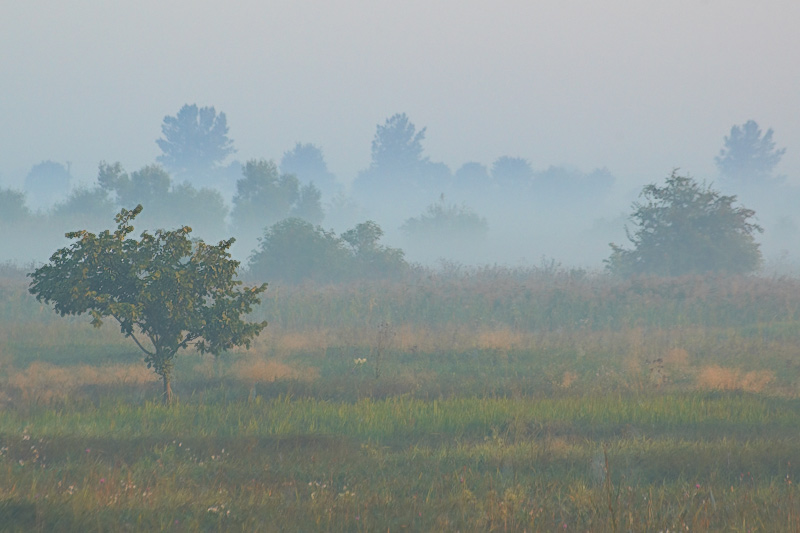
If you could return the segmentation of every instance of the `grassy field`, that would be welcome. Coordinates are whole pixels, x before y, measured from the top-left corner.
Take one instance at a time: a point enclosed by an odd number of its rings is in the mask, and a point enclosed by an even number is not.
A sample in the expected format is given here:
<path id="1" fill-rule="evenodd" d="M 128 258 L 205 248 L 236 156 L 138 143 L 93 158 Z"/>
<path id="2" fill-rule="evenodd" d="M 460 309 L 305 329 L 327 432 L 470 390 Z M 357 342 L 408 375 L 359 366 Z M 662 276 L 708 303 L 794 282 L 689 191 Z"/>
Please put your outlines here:
<path id="1" fill-rule="evenodd" d="M 23 277 L 5 272 L 0 288 L 0 531 L 800 531 L 800 443 L 800 281 L 793 279 L 727 278 L 644 279 L 627 281 L 553 269 L 515 270 L 496 268 L 465 272 L 419 273 L 405 282 L 270 288 L 255 316 L 271 323 L 252 348 L 215 357 L 186 353 L 179 357 L 175 375 L 176 406 L 161 406 L 158 378 L 145 368 L 137 348 L 110 325 L 95 331 L 85 318 L 60 318 L 27 295 Z"/>

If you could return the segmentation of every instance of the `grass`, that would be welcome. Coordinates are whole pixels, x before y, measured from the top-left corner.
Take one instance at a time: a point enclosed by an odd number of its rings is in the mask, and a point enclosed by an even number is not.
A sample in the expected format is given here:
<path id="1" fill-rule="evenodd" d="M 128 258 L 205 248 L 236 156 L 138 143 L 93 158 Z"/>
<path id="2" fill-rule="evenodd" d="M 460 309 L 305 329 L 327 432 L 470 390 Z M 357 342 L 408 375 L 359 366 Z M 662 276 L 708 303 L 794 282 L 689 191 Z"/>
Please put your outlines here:
<path id="1" fill-rule="evenodd" d="M 800 423 L 800 285 L 794 280 L 746 278 L 617 281 L 572 273 L 492 270 L 420 278 L 412 283 L 333 286 L 273 287 L 257 314 L 272 323 L 249 351 L 235 351 L 217 359 L 190 353 L 178 357 L 175 388 L 180 401 L 170 409 L 157 402 L 160 385 L 131 345 L 111 326 L 95 330 L 82 319 L 60 319 L 27 296 L 21 279 L 0 281 L 0 433 L 0 530 L 26 531 L 800 531 L 800 506 L 794 485 L 800 473 L 796 433 Z"/>

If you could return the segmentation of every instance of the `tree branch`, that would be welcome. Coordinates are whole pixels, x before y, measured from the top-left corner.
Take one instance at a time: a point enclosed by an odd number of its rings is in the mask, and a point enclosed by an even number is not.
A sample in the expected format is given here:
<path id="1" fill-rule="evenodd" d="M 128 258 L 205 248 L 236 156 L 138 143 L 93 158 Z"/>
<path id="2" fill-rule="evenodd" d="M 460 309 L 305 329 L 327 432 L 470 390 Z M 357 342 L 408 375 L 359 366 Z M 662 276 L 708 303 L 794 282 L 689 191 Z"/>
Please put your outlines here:
<path id="1" fill-rule="evenodd" d="M 151 357 L 155 357 L 155 353 L 147 350 L 140 342 L 132 332 L 126 336 L 128 336 L 133 339 L 137 346 L 147 355 Z M 112 314 L 121 326 L 122 322 L 118 316 Z"/>

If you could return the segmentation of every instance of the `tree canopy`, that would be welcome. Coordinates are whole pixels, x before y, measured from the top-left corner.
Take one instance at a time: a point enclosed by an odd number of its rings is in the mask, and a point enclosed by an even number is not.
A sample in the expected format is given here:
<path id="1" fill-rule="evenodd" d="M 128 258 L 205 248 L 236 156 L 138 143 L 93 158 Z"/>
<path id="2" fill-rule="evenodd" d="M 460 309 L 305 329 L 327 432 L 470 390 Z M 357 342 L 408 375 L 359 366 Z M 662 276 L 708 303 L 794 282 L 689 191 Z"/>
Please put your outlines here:
<path id="1" fill-rule="evenodd" d="M 381 245 L 380 240 L 384 231 L 373 221 L 364 222 L 338 236 L 332 231 L 328 231 L 298 218 L 287 218 L 266 229 L 257 248 L 250 257 L 248 264 L 249 276 L 258 279 L 280 280 L 290 283 L 300 283 L 306 281 L 325 283 L 363 279 L 389 278 L 403 273 L 407 267 L 402 250 Z"/>
<path id="2" fill-rule="evenodd" d="M 237 181 L 232 217 L 235 228 L 241 232 L 254 231 L 261 235 L 264 228 L 286 218 L 294 217 L 301 218 L 313 223 L 320 223 L 324 216 L 321 204 L 321 196 L 319 191 L 312 183 L 302 187 L 296 176 L 289 174 L 281 174 L 273 161 L 261 159 L 247 161 L 242 170 L 243 177 Z"/>
<path id="3" fill-rule="evenodd" d="M 776 144 L 773 140 L 773 130 L 769 129 L 764 134 L 754 120 L 750 120 L 742 125 L 734 125 L 731 129 L 729 135 L 724 138 L 724 146 L 715 160 L 718 168 L 723 177 L 739 184 L 753 184 L 757 185 L 765 180 L 773 177 L 774 170 L 786 152 L 785 148 L 777 149 Z"/>
<path id="4" fill-rule="evenodd" d="M 280 168 L 281 173 L 294 175 L 305 185 L 313 184 L 328 195 L 334 195 L 339 189 L 335 175 L 329 171 L 321 149 L 313 144 L 297 142 L 293 149 L 284 153 L 281 159 Z"/>
<path id="5" fill-rule="evenodd" d="M 632 232 L 626 229 L 633 248 L 628 250 L 612 243 L 612 254 L 606 261 L 608 269 L 620 275 L 648 274 L 670 276 L 715 272 L 747 273 L 759 268 L 761 255 L 753 234 L 763 230 L 751 220 L 756 212 L 741 206 L 735 206 L 736 196 L 725 196 L 687 176 L 680 176 L 674 171 L 663 186 L 652 184 L 645 186 L 640 195 L 645 201 L 633 203 L 634 212 L 629 216 L 635 228 Z"/>
<path id="6" fill-rule="evenodd" d="M 195 104 L 190 105 L 186 104 L 178 112 L 176 116 L 165 116 L 161 128 L 164 137 L 155 141 L 163 153 L 156 160 L 168 170 L 178 176 L 192 178 L 202 178 L 217 169 L 226 158 L 235 152 L 232 141 L 228 136 L 227 116 L 222 112 L 217 113 L 214 107 L 199 107 Z"/>
<path id="7" fill-rule="evenodd" d="M 514 186 L 529 185 L 534 173 L 529 161 L 521 157 L 501 156 L 493 162 L 491 170 L 492 177 L 498 184 Z"/>
<path id="8" fill-rule="evenodd" d="M 186 182 L 176 185 L 169 174 L 160 165 L 148 165 L 139 170 L 128 174 L 118 162 L 113 164 L 100 162 L 98 176 L 99 187 L 114 197 L 118 206 L 143 204 L 148 206 L 148 211 L 144 218 L 147 225 L 153 227 L 161 227 L 176 226 L 182 223 L 190 225 L 201 235 L 218 237 L 224 227 L 228 209 L 219 191 L 207 188 L 198 189 Z"/>
<path id="9" fill-rule="evenodd" d="M 68 163 L 66 166 L 51 160 L 46 160 L 32 167 L 25 179 L 24 187 L 34 209 L 48 208 L 60 200 L 64 199 L 69 191 L 72 178 Z"/>
<path id="10" fill-rule="evenodd" d="M 32 279 L 29 290 L 40 301 L 53 304 L 56 312 L 63 316 L 90 313 L 93 326 L 100 327 L 105 319 L 112 318 L 119 324 L 121 332 L 132 339 L 145 355 L 145 362 L 163 379 L 165 403 L 172 400 L 171 377 L 175 357 L 180 350 L 193 346 L 200 352 L 218 354 L 239 345 L 249 346 L 252 339 L 266 326 L 266 322 L 252 323 L 241 319 L 260 301 L 259 294 L 266 290 L 266 284 L 239 289 L 241 282 L 236 279 L 238 261 L 232 260 L 228 251 L 234 239 L 211 245 L 190 238 L 191 228 L 185 226 L 174 230 L 158 230 L 154 233 L 143 232 L 138 240 L 129 236 L 134 230 L 131 222 L 143 210 L 140 205 L 131 211 L 123 209 L 114 217 L 118 228 L 112 233 L 109 229 L 97 234 L 84 230 L 67 233 L 66 237 L 76 240 L 70 246 L 57 250 L 46 264 L 29 274 Z"/>
<path id="11" fill-rule="evenodd" d="M 381 174 L 413 174 L 419 171 L 419 166 L 424 160 L 422 156 L 423 150 L 421 142 L 425 137 L 426 128 L 417 131 L 415 126 L 408 118 L 405 113 L 398 113 L 387 119 L 383 125 L 378 125 L 372 144 L 370 171 Z"/>

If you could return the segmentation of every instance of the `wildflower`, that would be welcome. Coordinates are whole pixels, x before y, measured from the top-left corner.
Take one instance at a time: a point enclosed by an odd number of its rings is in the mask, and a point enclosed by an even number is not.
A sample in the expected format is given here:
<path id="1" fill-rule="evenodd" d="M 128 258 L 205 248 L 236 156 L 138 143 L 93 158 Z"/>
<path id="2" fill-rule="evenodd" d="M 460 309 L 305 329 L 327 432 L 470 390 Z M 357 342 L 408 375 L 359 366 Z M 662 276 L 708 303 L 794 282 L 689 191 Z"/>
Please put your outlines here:
<path id="1" fill-rule="evenodd" d="M 105 480 L 106 482 L 105 478 L 101 478 L 99 481 L 100 484 L 105 484 Z"/>

